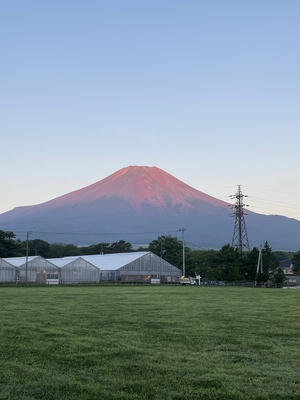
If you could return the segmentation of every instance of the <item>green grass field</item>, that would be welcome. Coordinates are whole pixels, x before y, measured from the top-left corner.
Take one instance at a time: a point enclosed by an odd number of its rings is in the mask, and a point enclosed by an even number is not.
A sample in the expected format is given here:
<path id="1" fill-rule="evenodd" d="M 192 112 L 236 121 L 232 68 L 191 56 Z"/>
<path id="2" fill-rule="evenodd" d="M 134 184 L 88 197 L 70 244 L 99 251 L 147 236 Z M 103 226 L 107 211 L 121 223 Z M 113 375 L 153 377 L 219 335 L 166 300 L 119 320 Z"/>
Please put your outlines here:
<path id="1" fill-rule="evenodd" d="M 171 399 L 271 399 L 300 399 L 300 290 L 209 287 L 149 286 L 105 286 L 44 287 L 0 287 L 0 304 L 1 326 L 0 399 L 86 400 L 91 399 Z"/>

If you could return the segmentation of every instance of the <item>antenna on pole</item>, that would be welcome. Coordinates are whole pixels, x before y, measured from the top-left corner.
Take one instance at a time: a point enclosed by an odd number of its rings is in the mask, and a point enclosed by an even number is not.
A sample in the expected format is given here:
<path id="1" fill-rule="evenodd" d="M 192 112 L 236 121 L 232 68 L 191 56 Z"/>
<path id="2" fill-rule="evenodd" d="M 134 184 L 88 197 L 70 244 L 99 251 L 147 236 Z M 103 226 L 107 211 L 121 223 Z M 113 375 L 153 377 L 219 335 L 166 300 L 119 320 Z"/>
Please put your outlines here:
<path id="1" fill-rule="evenodd" d="M 243 198 L 248 196 L 242 194 L 241 185 L 238 185 L 238 189 L 235 195 L 230 196 L 231 198 L 235 198 L 236 200 L 235 204 L 231 206 L 236 210 L 234 211 L 235 219 L 234 230 L 232 242 L 232 247 L 238 248 L 242 254 L 243 249 L 250 251 L 250 247 L 249 244 L 244 215 L 245 215 L 244 211 L 244 207 L 246 206 L 243 202 Z"/>
<path id="2" fill-rule="evenodd" d="M 183 268 L 182 270 L 184 278 L 185 276 L 185 246 L 184 233 L 186 230 L 186 228 L 180 228 L 179 231 L 182 232 L 182 250 L 183 264 Z"/>

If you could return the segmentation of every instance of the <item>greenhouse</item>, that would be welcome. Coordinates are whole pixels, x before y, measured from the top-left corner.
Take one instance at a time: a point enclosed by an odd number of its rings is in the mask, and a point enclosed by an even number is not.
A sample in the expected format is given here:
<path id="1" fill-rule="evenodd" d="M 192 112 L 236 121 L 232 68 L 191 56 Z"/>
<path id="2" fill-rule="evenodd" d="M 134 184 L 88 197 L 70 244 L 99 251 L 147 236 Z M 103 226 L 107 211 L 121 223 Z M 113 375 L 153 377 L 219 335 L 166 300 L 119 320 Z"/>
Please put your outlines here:
<path id="1" fill-rule="evenodd" d="M 3 283 L 15 283 L 17 278 L 17 268 L 5 260 L 4 259 L 0 259 L 0 282 Z"/>
<path id="2" fill-rule="evenodd" d="M 155 281 L 157 283 L 176 283 L 179 281 L 179 277 L 182 275 L 181 270 L 154 254 L 150 252 L 132 252 L 130 253 L 122 253 L 80 256 L 85 260 L 92 264 L 100 270 L 100 281 L 110 281 L 128 283 L 150 283 Z M 70 259 L 75 260 L 77 257 L 65 257 L 70 260 Z"/>
<path id="3" fill-rule="evenodd" d="M 3 259 L 7 262 L 13 265 L 17 270 L 17 282 L 22 283 L 37 283 L 44 284 L 48 283 L 53 279 L 58 279 L 59 275 L 58 267 L 53 264 L 42 257 L 38 256 L 31 256 L 29 257 L 23 257 L 9 258 Z"/>
<path id="4" fill-rule="evenodd" d="M 89 283 L 99 283 L 100 279 L 100 270 L 89 262 L 81 257 L 78 257 L 73 260 L 66 258 L 47 259 L 53 264 L 59 268 L 59 282 L 63 284 Z"/>
<path id="5" fill-rule="evenodd" d="M 151 283 L 154 279 L 159 280 L 159 283 L 178 283 L 179 278 L 182 274 L 181 270 L 154 254 L 150 252 L 146 252 L 138 258 L 132 261 L 118 269 L 117 274 L 117 280 L 121 282 L 138 282 Z"/>
<path id="6" fill-rule="evenodd" d="M 181 270 L 151 252 L 131 252 L 129 253 L 101 254 L 48 259 L 37 256 L 21 257 L 0 259 L 0 282 L 10 282 L 48 284 L 75 284 L 98 283 L 102 281 L 108 281 L 122 283 L 178 283 L 181 275 Z"/>

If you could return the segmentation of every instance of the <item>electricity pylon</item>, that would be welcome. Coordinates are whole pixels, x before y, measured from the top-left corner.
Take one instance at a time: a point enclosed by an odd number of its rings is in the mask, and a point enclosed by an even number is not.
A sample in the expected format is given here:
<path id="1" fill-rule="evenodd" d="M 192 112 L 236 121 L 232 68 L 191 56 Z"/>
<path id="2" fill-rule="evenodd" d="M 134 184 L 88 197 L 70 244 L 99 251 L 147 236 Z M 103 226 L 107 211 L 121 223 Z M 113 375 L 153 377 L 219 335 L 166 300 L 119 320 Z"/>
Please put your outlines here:
<path id="1" fill-rule="evenodd" d="M 241 185 L 238 185 L 238 189 L 235 195 L 230 196 L 231 198 L 235 198 L 236 200 L 235 204 L 231 206 L 236 210 L 234 211 L 235 219 L 234 230 L 232 242 L 232 247 L 238 248 L 241 253 L 242 253 L 244 249 L 250 251 L 250 247 L 249 244 L 244 215 L 245 215 L 244 210 L 245 205 L 243 201 L 243 198 L 248 196 L 242 194 Z"/>

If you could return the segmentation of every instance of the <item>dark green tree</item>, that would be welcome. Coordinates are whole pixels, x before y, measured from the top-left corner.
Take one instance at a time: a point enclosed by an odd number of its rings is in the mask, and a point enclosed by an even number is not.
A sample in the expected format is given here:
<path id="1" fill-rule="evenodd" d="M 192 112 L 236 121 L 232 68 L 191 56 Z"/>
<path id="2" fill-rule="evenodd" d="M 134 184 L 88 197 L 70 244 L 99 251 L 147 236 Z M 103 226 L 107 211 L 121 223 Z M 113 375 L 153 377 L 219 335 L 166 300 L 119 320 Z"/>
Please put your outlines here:
<path id="1" fill-rule="evenodd" d="M 291 261 L 292 261 L 293 267 L 293 271 L 295 274 L 299 274 L 300 272 L 300 252 L 296 252 L 293 257 Z"/>
<path id="2" fill-rule="evenodd" d="M 127 242 L 123 240 L 121 240 L 111 244 L 109 247 L 109 252 L 112 253 L 121 253 L 132 252 L 132 247 L 131 243 Z"/>
<path id="3" fill-rule="evenodd" d="M 50 244 L 49 257 L 50 258 L 59 258 L 69 256 L 77 256 L 81 255 L 80 250 L 78 247 L 72 244 L 52 243 L 54 244 Z"/>
<path id="4" fill-rule="evenodd" d="M 218 250 L 194 250 L 190 252 L 189 260 L 186 269 L 187 275 L 192 276 L 200 275 L 202 281 L 206 281 L 217 280 L 221 275 L 220 268 L 218 264 L 217 258 Z"/>
<path id="5" fill-rule="evenodd" d="M 273 276 L 272 281 L 275 285 L 282 285 L 286 278 L 284 273 L 282 269 L 283 268 L 277 268 L 277 269 Z"/>
<path id="6" fill-rule="evenodd" d="M 242 256 L 238 249 L 231 246 L 228 244 L 223 246 L 217 256 L 218 262 L 221 268 L 221 279 L 227 281 L 237 281 L 243 279 L 242 274 L 241 276 L 241 271 L 243 264 L 242 260 Z"/>
<path id="7" fill-rule="evenodd" d="M 80 253 L 83 255 L 106 254 L 110 252 L 109 250 L 110 244 L 108 243 L 102 242 L 95 245 L 87 246 L 80 247 Z"/>
<path id="8" fill-rule="evenodd" d="M 149 245 L 149 250 L 175 266 L 182 267 L 183 261 L 183 250 L 182 241 L 175 237 L 169 236 L 159 236 L 158 238 L 152 241 Z M 189 247 L 185 247 L 186 263 L 187 265 L 191 251 Z"/>
<path id="9" fill-rule="evenodd" d="M 133 251 L 131 243 L 127 242 L 123 240 L 121 240 L 110 244 L 105 242 L 99 243 L 95 245 L 80 247 L 80 251 L 82 255 L 102 254 L 121 253 L 131 252 Z"/>
<path id="10" fill-rule="evenodd" d="M 263 273 L 269 278 L 273 278 L 274 276 L 277 272 L 279 266 L 279 262 L 273 252 L 267 241 L 266 241 L 262 250 L 262 257 Z"/>
<path id="11" fill-rule="evenodd" d="M 29 256 L 33 256 L 35 255 L 40 256 L 44 258 L 49 258 L 50 252 L 50 244 L 47 242 L 43 240 L 37 239 L 33 239 L 35 240 L 29 240 L 28 243 L 28 254 Z M 24 254 L 26 254 L 26 248 L 27 242 L 23 240 L 22 245 Z"/>
<path id="12" fill-rule="evenodd" d="M 24 256 L 22 245 L 20 241 L 15 239 L 16 235 L 12 232 L 8 231 L 4 231 L 0 230 L 0 257 L 4 258 L 13 257 Z"/>
<path id="13" fill-rule="evenodd" d="M 241 270 L 241 274 L 244 278 L 245 280 L 254 281 L 256 280 L 256 274 L 257 266 L 259 255 L 259 249 L 255 246 L 251 251 L 246 253 L 243 259 L 243 264 Z"/>

